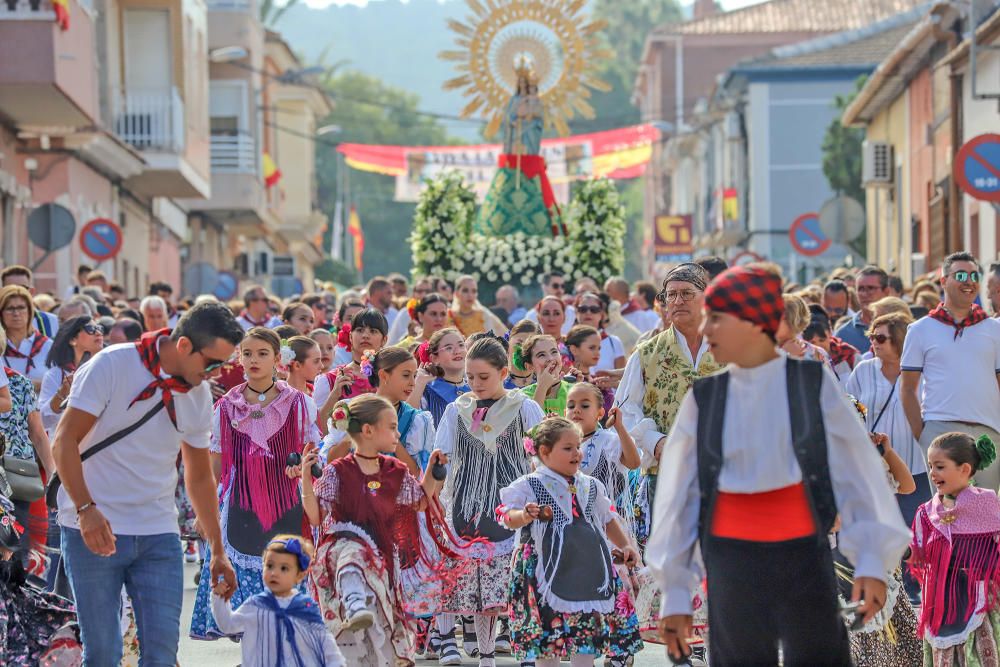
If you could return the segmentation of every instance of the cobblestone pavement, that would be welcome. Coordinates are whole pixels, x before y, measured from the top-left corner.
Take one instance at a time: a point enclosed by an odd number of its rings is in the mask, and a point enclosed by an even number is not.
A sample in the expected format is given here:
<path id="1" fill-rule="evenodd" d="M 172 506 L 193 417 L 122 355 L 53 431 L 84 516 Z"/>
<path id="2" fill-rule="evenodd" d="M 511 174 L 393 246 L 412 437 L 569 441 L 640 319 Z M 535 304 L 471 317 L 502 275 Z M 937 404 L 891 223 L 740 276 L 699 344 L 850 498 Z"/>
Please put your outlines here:
<path id="1" fill-rule="evenodd" d="M 179 664 L 183 667 L 236 667 L 241 661 L 239 645 L 228 640 L 222 640 L 213 642 L 195 641 L 187 638 L 196 590 L 193 580 L 196 569 L 194 564 L 185 564 L 185 587 L 181 626 L 181 640 L 179 654 Z M 637 656 L 634 667 L 651 667 L 671 664 L 665 657 L 661 647 L 652 645 Z M 498 656 L 497 665 L 505 667 L 517 666 L 519 663 L 507 656 Z M 417 665 L 430 667 L 438 664 L 436 660 L 430 661 L 418 660 Z M 478 660 L 467 658 L 463 664 L 469 667 L 477 667 Z"/>

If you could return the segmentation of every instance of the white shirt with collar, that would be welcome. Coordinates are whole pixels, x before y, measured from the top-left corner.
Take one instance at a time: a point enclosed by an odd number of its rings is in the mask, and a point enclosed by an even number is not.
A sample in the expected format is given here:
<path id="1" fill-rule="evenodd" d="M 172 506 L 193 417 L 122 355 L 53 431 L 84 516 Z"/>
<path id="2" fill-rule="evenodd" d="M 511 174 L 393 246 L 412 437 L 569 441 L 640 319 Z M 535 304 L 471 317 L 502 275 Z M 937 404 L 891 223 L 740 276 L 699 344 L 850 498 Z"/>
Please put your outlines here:
<path id="1" fill-rule="evenodd" d="M 884 581 L 897 564 L 910 539 L 910 531 L 904 523 L 890 487 L 886 484 L 884 467 L 860 419 L 828 367 L 824 366 L 820 400 L 826 434 L 830 477 L 841 522 L 840 547 L 846 557 L 856 565 L 856 577 L 870 577 Z M 775 490 L 802 482 L 802 472 L 793 451 L 786 376 L 787 355 L 780 356 L 755 368 L 728 367 L 730 375 L 722 435 L 723 462 L 718 481 L 719 492 L 751 494 Z M 685 396 L 660 458 L 658 488 L 653 515 L 653 530 L 646 548 L 646 561 L 664 593 L 660 615 L 692 614 L 690 590 L 701 580 L 704 570 L 698 542 L 700 495 L 697 464 L 697 438 L 698 408 L 691 390 Z"/>
<path id="2" fill-rule="evenodd" d="M 114 533 L 125 535 L 153 535 L 179 532 L 174 496 L 177 483 L 177 458 L 182 442 L 199 449 L 209 449 L 212 426 L 212 396 L 208 384 L 203 382 L 186 393 L 174 393 L 173 398 L 177 419 L 176 429 L 164 408 L 131 434 L 116 442 L 83 463 L 83 474 L 91 496 L 109 522 Z M 134 342 L 106 347 L 75 373 L 67 405 L 97 417 L 94 426 L 80 443 L 80 452 L 137 422 L 162 398 L 159 390 L 150 398 L 130 405 L 154 378 L 143 364 Z M 78 528 L 75 506 L 63 486 L 58 493 L 58 522 L 62 527 Z"/>
<path id="3" fill-rule="evenodd" d="M 34 382 L 41 383 L 45 376 L 47 370 L 46 361 L 52 346 L 52 339 L 47 339 L 33 359 L 33 366 L 30 373 L 26 371 L 28 364 L 28 358 L 19 358 L 8 355 L 3 356 L 4 365 L 19 373 L 26 376 Z M 14 347 L 23 355 L 29 355 L 34 344 L 36 336 L 42 335 L 37 332 L 21 340 L 20 344 Z M 8 346 L 13 346 L 9 339 Z"/>
<path id="4" fill-rule="evenodd" d="M 241 313 L 236 319 L 245 332 L 246 331 L 257 326 L 262 326 L 269 329 L 273 329 L 283 324 L 283 321 L 278 317 L 270 315 L 267 315 L 265 319 L 264 324 L 260 325 L 251 321 Z"/>

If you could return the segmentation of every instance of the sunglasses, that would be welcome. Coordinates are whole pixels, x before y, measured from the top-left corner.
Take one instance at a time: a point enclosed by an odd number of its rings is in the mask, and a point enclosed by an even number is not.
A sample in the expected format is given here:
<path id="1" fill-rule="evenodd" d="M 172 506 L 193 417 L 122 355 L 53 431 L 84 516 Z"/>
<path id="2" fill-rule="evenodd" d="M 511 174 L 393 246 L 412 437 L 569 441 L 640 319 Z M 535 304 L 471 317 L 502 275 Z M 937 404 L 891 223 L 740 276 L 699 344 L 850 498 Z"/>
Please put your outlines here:
<path id="1" fill-rule="evenodd" d="M 207 363 L 204 367 L 204 373 L 210 373 L 222 367 L 226 362 L 225 360 L 222 361 L 214 360 Z"/>
<path id="2" fill-rule="evenodd" d="M 552 283 L 548 286 L 553 290 L 565 290 L 565 283 Z"/>
<path id="3" fill-rule="evenodd" d="M 890 340 L 889 336 L 882 334 L 872 334 L 868 336 L 870 341 L 875 342 L 881 345 L 885 343 Z"/>
<path id="4" fill-rule="evenodd" d="M 599 305 L 589 306 L 583 305 L 576 308 L 577 312 L 588 314 L 597 314 L 601 313 L 603 309 Z"/>
<path id="5" fill-rule="evenodd" d="M 951 274 L 951 277 L 961 283 L 970 282 L 980 283 L 981 275 L 979 271 L 964 271 L 960 270 Z"/>
<path id="6" fill-rule="evenodd" d="M 90 335 L 104 335 L 105 333 L 104 327 L 102 325 L 94 323 L 87 323 L 81 328 L 84 332 Z"/>

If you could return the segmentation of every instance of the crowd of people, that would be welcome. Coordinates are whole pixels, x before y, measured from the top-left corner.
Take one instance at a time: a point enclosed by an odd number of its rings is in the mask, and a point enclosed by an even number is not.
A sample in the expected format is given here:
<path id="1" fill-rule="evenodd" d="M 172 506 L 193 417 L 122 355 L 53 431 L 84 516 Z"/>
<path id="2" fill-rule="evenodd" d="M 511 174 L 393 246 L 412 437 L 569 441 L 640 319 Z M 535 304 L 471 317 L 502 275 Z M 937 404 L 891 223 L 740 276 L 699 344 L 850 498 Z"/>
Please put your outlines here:
<path id="1" fill-rule="evenodd" d="M 339 291 L 330 284 L 283 301 L 252 285 L 233 303 L 206 296 L 175 299 L 172 286 L 158 282 L 136 300 L 91 267 L 81 267 L 75 287 L 61 296 L 37 293 L 29 268 L 10 265 L 0 272 L 2 474 L 0 478 L 0 664 L 174 665 L 181 631 L 198 640 L 241 639 L 243 665 L 408 665 L 418 657 L 458 666 L 465 658 L 493 667 L 498 654 L 511 654 L 524 665 L 626 666 L 647 642 L 663 643 L 676 662 L 721 665 L 890 665 L 995 665 L 1000 631 L 1000 467 L 993 444 L 1000 436 L 1000 324 L 979 303 L 1000 315 L 1000 265 L 984 271 L 974 256 L 957 252 L 909 289 L 881 268 L 839 269 L 826 279 L 798 285 L 768 262 L 730 268 L 722 258 L 706 257 L 672 267 L 661 284 L 546 274 L 535 303 L 524 303 L 513 285 L 499 287 L 492 307 L 483 306 L 475 277 L 376 277 L 362 287 Z M 195 609 L 188 628 L 180 620 L 185 561 L 197 564 Z"/>

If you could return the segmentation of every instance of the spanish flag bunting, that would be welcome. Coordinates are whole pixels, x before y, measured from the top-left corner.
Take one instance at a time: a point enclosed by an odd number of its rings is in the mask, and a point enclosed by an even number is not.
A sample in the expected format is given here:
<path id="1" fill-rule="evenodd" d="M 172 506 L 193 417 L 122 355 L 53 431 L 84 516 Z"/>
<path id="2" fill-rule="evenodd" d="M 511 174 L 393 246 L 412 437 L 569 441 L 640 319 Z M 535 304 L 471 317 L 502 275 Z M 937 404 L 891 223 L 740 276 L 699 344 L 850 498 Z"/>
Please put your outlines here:
<path id="1" fill-rule="evenodd" d="M 69 0 L 52 0 L 52 4 L 56 16 L 55 21 L 63 32 L 69 29 L 70 17 Z"/>
<path id="2" fill-rule="evenodd" d="M 264 182 L 268 189 L 280 181 L 282 174 L 269 154 L 265 152 L 262 158 Z"/>
<path id="3" fill-rule="evenodd" d="M 347 232 L 353 239 L 353 245 L 354 265 L 359 274 L 363 271 L 363 253 L 365 244 L 364 237 L 359 216 L 357 212 L 356 207 L 352 206 L 349 214 Z"/>

